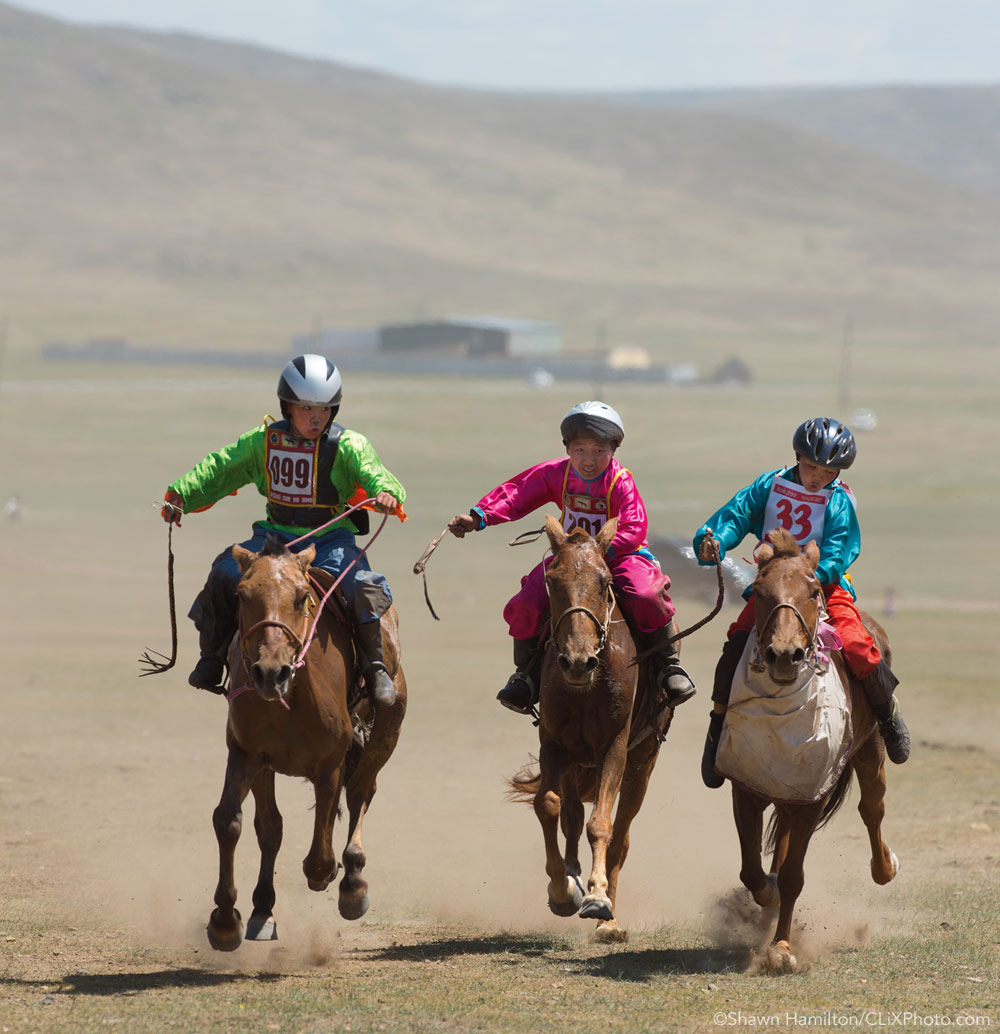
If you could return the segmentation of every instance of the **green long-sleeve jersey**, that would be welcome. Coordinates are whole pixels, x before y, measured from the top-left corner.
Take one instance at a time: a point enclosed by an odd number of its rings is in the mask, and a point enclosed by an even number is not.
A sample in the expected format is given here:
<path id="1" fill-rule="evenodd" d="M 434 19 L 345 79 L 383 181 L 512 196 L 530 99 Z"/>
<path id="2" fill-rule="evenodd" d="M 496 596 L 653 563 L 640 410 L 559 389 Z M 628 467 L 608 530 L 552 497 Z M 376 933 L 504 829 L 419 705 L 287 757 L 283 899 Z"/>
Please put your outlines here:
<path id="1" fill-rule="evenodd" d="M 170 484 L 168 490 L 181 495 L 186 513 L 203 510 L 248 484 L 255 484 L 260 494 L 269 499 L 269 480 L 266 437 L 269 425 L 263 424 L 244 434 L 233 443 L 209 454 L 193 468 Z M 343 429 L 329 476 L 339 501 L 330 511 L 331 517 L 347 509 L 360 488 L 366 497 L 373 497 L 384 490 L 402 504 L 407 494 L 401 483 L 383 464 L 373 446 L 365 436 L 355 431 Z M 266 520 L 259 522 L 262 526 L 300 535 L 310 531 L 310 527 L 273 521 L 269 500 Z M 359 530 L 347 517 L 344 522 L 355 534 Z"/>

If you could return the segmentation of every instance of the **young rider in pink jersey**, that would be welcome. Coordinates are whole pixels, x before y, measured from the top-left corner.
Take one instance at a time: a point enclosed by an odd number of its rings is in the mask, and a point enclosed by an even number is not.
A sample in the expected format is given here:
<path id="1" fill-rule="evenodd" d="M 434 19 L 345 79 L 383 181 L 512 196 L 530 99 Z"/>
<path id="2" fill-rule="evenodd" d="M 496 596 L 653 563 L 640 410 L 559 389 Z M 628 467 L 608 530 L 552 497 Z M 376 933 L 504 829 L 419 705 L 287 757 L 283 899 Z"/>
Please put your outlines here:
<path id="1" fill-rule="evenodd" d="M 334 422 L 342 397 L 342 378 L 336 366 L 323 355 L 305 354 L 290 360 L 282 370 L 277 389 L 283 419 L 254 427 L 235 442 L 208 455 L 190 471 L 173 481 L 166 491 L 163 520 L 180 524 L 181 515 L 205 509 L 247 484 L 254 484 L 267 501 L 265 519 L 255 522 L 252 537 L 241 544 L 252 552 L 260 552 L 268 538 L 278 538 L 296 552 L 316 546 L 314 566 L 343 577 L 339 588 L 351 613 L 367 687 L 378 706 L 393 706 L 396 692 L 384 661 L 380 618 L 393 603 L 385 576 L 371 570 L 354 537 L 368 532 L 368 515 L 361 509 L 316 535 L 309 535 L 356 502 L 372 497 L 378 509 L 404 519 L 405 488 L 383 464 L 367 438 Z M 189 614 L 199 632 L 201 658 L 188 679 L 194 687 L 222 694 L 227 651 L 237 627 L 236 587 L 241 575 L 229 546 L 213 562 L 212 569 Z"/>
<path id="2" fill-rule="evenodd" d="M 909 756 L 910 737 L 893 692 L 898 682 L 858 615 L 853 585 L 845 573 L 861 552 L 860 528 L 854 495 L 838 475 L 855 461 L 857 444 L 850 429 L 833 418 L 813 418 L 802 423 L 794 433 L 792 441 L 796 464 L 765 473 L 739 492 L 705 522 L 694 538 L 694 550 L 702 564 L 712 563 L 718 551 L 722 558 L 749 534 L 764 540 L 769 530 L 783 526 L 803 547 L 812 539 L 820 548 L 820 560 L 816 573 L 824 592 L 828 619 L 841 638 L 846 665 L 862 685 L 872 705 L 891 761 L 903 764 Z M 745 590 L 746 606 L 730 628 L 715 674 L 713 704 L 702 763 L 702 780 L 711 788 L 719 788 L 725 780 L 715 771 L 715 759 L 734 674 L 755 621 L 752 587 Z"/>
<path id="3" fill-rule="evenodd" d="M 582 527 L 594 536 L 609 519 L 618 517 L 617 531 L 606 557 L 622 608 L 649 645 L 660 647 L 655 656 L 661 665 L 660 682 L 674 708 L 695 694 L 695 685 L 679 663 L 677 647 L 668 641 L 675 609 L 668 594 L 670 582 L 647 546 L 647 512 L 631 474 L 613 455 L 625 436 L 619 413 L 603 402 L 587 401 L 570 408 L 559 426 L 568 457 L 544 461 L 518 474 L 485 495 L 468 513 L 454 516 L 448 527 L 460 539 L 468 532 L 520 519 L 549 502 L 561 507 L 564 530 Z M 506 707 L 528 715 L 537 699 L 541 660 L 540 637 L 549 608 L 544 579 L 546 560 L 522 579 L 522 588 L 507 604 L 503 612 L 513 640 L 515 671 L 496 698 Z"/>

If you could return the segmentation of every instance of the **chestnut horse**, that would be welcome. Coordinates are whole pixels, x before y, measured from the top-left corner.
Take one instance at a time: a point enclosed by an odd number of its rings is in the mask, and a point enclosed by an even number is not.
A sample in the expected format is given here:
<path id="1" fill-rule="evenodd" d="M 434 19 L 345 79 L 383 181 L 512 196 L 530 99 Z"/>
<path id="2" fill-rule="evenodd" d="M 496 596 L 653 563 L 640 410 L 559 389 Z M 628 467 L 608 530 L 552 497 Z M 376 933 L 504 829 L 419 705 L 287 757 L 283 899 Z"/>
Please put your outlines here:
<path id="1" fill-rule="evenodd" d="M 558 521 L 548 515 L 545 528 L 554 554 L 545 576 L 550 603 L 550 634 L 543 659 L 540 690 L 538 772 L 525 771 L 510 781 L 513 798 L 532 802 L 544 836 L 549 908 L 555 915 L 598 919 L 594 935 L 600 941 L 626 940 L 627 934 L 614 916 L 618 876 L 629 850 L 629 827 L 638 813 L 673 712 L 655 692 L 645 693 L 646 664 L 632 665 L 637 650 L 631 632 L 615 602 L 611 573 L 604 558 L 617 529 L 617 517 L 608 521 L 594 538 L 578 527 L 566 535 Z M 584 800 L 594 804 L 586 829 L 592 853 L 592 867 L 584 894 L 577 847 L 584 827 Z M 565 840 L 565 853 L 560 855 L 557 834 L 560 823 Z"/>
<path id="2" fill-rule="evenodd" d="M 314 834 L 303 868 L 310 890 L 325 891 L 339 869 L 332 847 L 333 824 L 342 790 L 346 792 L 349 820 L 338 904 L 342 917 L 359 919 L 369 907 L 367 884 L 361 875 L 366 859 L 362 843 L 362 821 L 376 790 L 376 776 L 395 749 L 406 706 L 406 683 L 400 666 L 395 609 L 383 616 L 385 656 L 398 696 L 393 707 L 374 709 L 369 697 L 356 689 L 354 648 L 349 627 L 325 607 L 315 624 L 315 636 L 310 639 L 320 599 L 333 580 L 326 571 L 309 569 L 316 552 L 312 546 L 294 555 L 276 540 L 267 543 L 258 555 L 236 545 L 232 551 L 243 574 L 238 586 L 239 634 L 229 653 L 233 677 L 226 734 L 229 755 L 222 795 L 212 817 L 220 854 L 219 880 L 207 932 L 212 948 L 231 952 L 240 945 L 243 934 L 233 870 L 235 850 L 242 829 L 242 805 L 249 791 L 255 800 L 254 824 L 262 858 L 246 937 L 255 940 L 277 939 L 272 910 L 275 901 L 274 868 L 283 833 L 274 790 L 275 773 L 311 780 L 315 793 Z"/>
<path id="3" fill-rule="evenodd" d="M 794 972 L 797 964 L 790 945 L 793 910 L 804 884 L 804 859 L 812 834 L 829 820 L 845 799 L 854 771 L 860 787 L 859 812 L 868 831 L 872 855 L 870 868 L 873 881 L 883 886 L 893 879 L 899 868 L 898 859 L 881 838 L 885 791 L 884 746 L 870 705 L 860 684 L 851 676 L 838 649 L 830 654 L 846 690 L 849 718 L 844 718 L 840 741 L 836 745 L 843 768 L 839 776 L 831 766 L 825 790 L 818 800 L 790 803 L 767 795 L 769 791 L 733 780 L 733 803 L 742 856 L 741 880 L 762 908 L 779 907 L 775 933 L 762 964 L 768 972 Z M 757 650 L 753 661 L 771 701 L 782 696 L 810 664 L 816 665 L 822 589 L 815 575 L 820 549 L 811 541 L 803 552 L 790 534 L 778 529 L 757 551 L 758 573 L 754 585 Z M 769 804 L 774 806 L 768 829 L 768 847 L 774 847 L 770 875 L 762 870 L 762 815 Z M 888 662 L 891 658 L 886 632 L 868 614 L 861 617 Z M 771 755 L 775 767 L 783 759 Z"/>

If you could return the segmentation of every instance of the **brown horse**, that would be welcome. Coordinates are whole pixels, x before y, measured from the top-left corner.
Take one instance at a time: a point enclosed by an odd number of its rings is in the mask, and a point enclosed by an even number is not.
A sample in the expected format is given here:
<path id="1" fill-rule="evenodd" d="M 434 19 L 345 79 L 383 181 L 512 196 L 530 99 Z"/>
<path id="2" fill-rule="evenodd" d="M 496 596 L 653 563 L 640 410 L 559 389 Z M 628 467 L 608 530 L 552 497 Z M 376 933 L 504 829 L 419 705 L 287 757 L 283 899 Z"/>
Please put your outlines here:
<path id="1" fill-rule="evenodd" d="M 879 885 L 891 882 L 900 863 L 881 837 L 885 793 L 884 748 L 871 707 L 860 684 L 850 676 L 839 649 L 830 654 L 846 690 L 849 710 L 834 756 L 843 767 L 838 778 L 835 767 L 828 771 L 827 788 L 817 800 L 793 802 L 775 799 L 773 790 L 747 785 L 734 778 L 732 788 L 735 819 L 741 846 L 742 864 L 740 879 L 762 908 L 779 907 L 775 934 L 762 963 L 769 972 L 794 972 L 797 964 L 790 946 L 793 910 L 804 884 L 804 859 L 812 834 L 830 819 L 845 799 L 853 772 L 857 773 L 861 794 L 859 811 L 870 836 L 872 879 Z M 753 662 L 772 701 L 779 699 L 816 658 L 822 590 L 815 574 L 820 549 L 811 541 L 803 552 L 789 533 L 779 529 L 758 551 L 758 574 L 754 584 L 757 649 Z M 774 847 L 770 875 L 762 871 L 762 815 L 769 804 L 775 807 L 769 823 L 768 847 Z M 888 662 L 891 658 L 886 633 L 869 615 L 861 616 Z M 771 759 L 776 767 L 784 760 L 772 754 Z"/>
<path id="2" fill-rule="evenodd" d="M 235 850 L 242 828 L 242 805 L 249 791 L 256 801 L 254 823 L 261 854 L 259 877 L 253 896 L 253 913 L 245 928 L 248 940 L 276 940 L 272 910 L 275 900 L 274 867 L 282 836 L 282 821 L 274 796 L 274 773 L 309 779 L 315 790 L 314 840 L 302 866 L 310 889 L 324 891 L 338 873 L 332 846 L 332 830 L 341 792 L 346 789 L 349 822 L 338 905 L 345 919 L 359 919 L 369 907 L 367 884 L 361 875 L 366 859 L 362 844 L 362 821 L 376 790 L 376 776 L 395 749 L 406 706 L 406 686 L 399 658 L 395 610 L 383 616 L 385 656 L 398 696 L 394 707 L 373 709 L 369 698 L 356 690 L 354 649 L 348 625 L 325 608 L 316 624 L 314 638 L 308 639 L 322 594 L 312 584 L 315 578 L 326 590 L 333 579 L 323 570 L 310 571 L 314 546 L 294 555 L 277 541 L 268 543 L 258 555 L 236 545 L 232 550 L 243 574 L 238 586 L 240 632 L 229 653 L 234 686 L 243 688 L 231 694 L 226 735 L 229 754 L 222 797 L 212 816 L 220 853 L 219 880 L 208 928 L 209 943 L 218 950 L 237 949 L 243 937 L 233 869 Z"/>
<path id="3" fill-rule="evenodd" d="M 616 923 L 615 905 L 619 873 L 629 849 L 629 828 L 641 805 L 673 712 L 654 692 L 645 692 L 646 665 L 632 665 L 636 652 L 634 640 L 613 596 L 611 574 L 604 557 L 617 529 L 617 518 L 605 523 L 595 539 L 578 527 L 567 535 L 551 515 L 545 525 L 554 556 L 546 572 L 551 631 L 542 665 L 539 707 L 540 748 L 537 773 L 526 771 L 510 781 L 514 798 L 531 801 L 542 828 L 545 845 L 549 908 L 555 915 L 598 919 L 594 937 L 600 941 L 626 940 L 627 932 Z M 584 894 L 577 847 L 584 827 L 584 800 L 594 804 L 586 829 L 592 853 L 592 868 Z M 560 854 L 557 833 L 560 823 L 565 840 L 565 855 Z"/>

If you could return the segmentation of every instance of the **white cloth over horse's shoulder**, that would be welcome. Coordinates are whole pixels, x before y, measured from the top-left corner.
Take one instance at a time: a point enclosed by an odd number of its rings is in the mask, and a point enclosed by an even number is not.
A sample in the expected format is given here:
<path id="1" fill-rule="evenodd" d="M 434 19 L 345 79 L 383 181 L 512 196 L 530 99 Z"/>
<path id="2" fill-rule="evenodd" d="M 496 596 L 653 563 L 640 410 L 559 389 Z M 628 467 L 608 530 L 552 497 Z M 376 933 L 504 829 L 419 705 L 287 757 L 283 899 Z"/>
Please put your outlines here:
<path id="1" fill-rule="evenodd" d="M 752 631 L 735 675 L 715 763 L 719 772 L 751 790 L 779 802 L 812 803 L 827 795 L 835 786 L 845 766 L 853 740 L 849 699 L 835 664 L 818 673 L 806 664 L 797 683 L 783 687 L 772 683 L 765 672 L 753 671 L 749 662 L 756 649 L 756 633 Z"/>

